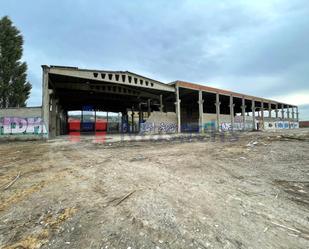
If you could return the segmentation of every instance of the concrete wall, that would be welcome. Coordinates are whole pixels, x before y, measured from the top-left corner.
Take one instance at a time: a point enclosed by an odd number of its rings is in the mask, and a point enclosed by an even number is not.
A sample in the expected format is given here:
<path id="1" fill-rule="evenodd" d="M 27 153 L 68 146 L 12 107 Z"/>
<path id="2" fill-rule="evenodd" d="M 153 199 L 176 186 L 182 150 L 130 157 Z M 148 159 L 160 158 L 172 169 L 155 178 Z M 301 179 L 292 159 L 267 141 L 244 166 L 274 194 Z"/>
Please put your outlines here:
<path id="1" fill-rule="evenodd" d="M 149 118 L 145 122 L 141 124 L 141 129 L 140 133 L 145 134 L 149 134 L 154 133 L 152 134 L 169 133 L 176 133 L 177 129 L 177 120 L 176 113 L 172 112 L 166 112 L 168 113 L 154 111 L 150 114 Z"/>
<path id="2" fill-rule="evenodd" d="M 27 107 L 23 108 L 12 108 L 0 109 L 0 139 L 4 140 L 9 139 L 39 139 L 43 138 L 47 136 L 47 132 L 46 127 L 42 119 L 42 112 L 41 107 Z"/>
<path id="3" fill-rule="evenodd" d="M 245 129 L 246 130 L 253 130 L 253 118 L 250 116 L 245 116 L 245 122 L 243 122 L 243 116 L 234 116 L 234 125 L 232 128 L 231 118 L 229 114 L 225 115 L 226 114 L 220 114 L 219 118 L 220 122 L 219 126 L 221 131 L 241 130 Z M 217 115 L 212 113 L 204 113 L 203 116 L 203 123 L 204 129 L 205 131 L 210 130 L 216 129 L 217 125 Z M 256 123 L 255 121 L 255 125 L 256 127 Z"/>

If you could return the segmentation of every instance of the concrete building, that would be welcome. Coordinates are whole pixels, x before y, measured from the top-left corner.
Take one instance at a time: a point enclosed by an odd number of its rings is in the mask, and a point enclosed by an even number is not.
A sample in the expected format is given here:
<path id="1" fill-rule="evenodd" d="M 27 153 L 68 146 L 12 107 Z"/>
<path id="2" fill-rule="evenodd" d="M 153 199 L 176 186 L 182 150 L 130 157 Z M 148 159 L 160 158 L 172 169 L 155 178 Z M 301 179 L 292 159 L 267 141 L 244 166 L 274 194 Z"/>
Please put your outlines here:
<path id="1" fill-rule="evenodd" d="M 298 128 L 298 106 L 263 98 L 181 81 L 177 81 L 167 84 L 127 71 L 115 71 L 87 70 L 74 67 L 48 66 L 42 66 L 43 72 L 42 104 L 40 117 L 31 115 L 26 118 L 37 118 L 32 121 L 38 126 L 36 131 L 46 137 L 52 138 L 56 136 L 68 134 L 70 130 L 68 124 L 70 111 L 80 111 L 81 132 L 96 132 L 96 125 L 83 129 L 83 112 L 94 112 L 94 124 L 96 121 L 98 112 L 103 112 L 117 114 L 119 119 L 119 127 L 112 132 L 138 133 L 203 132 L 210 130 L 228 131 L 239 130 L 250 130 L 265 129 Z M 15 127 L 19 127 L 19 132 L 28 133 L 18 123 L 18 119 L 21 115 L 17 113 L 10 113 L 6 110 L 0 110 L 0 117 L 2 117 L 2 134 L 9 131 L 8 124 L 10 120 L 16 123 Z M 14 135 L 14 125 L 10 124 L 13 129 L 10 134 Z M 20 113 L 25 112 L 21 108 Z"/>

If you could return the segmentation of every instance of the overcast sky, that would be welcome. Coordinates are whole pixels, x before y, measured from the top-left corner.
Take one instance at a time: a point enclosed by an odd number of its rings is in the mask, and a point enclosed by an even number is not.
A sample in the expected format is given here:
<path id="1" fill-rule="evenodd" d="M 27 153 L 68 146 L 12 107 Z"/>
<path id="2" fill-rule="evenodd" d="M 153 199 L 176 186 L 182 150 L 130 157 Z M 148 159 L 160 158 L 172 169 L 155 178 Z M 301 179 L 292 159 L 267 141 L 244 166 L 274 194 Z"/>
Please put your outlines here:
<path id="1" fill-rule="evenodd" d="M 273 99 L 293 104 L 300 105 L 301 119 L 309 119 L 309 0 L 255 1 L 175 0 L 161 0 L 147 1 L 143 0 L 117 1 L 64 0 L 60 1 L 30 0 L 25 1 L 13 0 L 0 0 L 0 16 L 8 15 L 23 34 L 25 42 L 23 59 L 29 64 L 28 77 L 33 86 L 31 97 L 28 102 L 29 106 L 41 105 L 41 64 L 76 66 L 82 68 L 116 70 L 128 70 L 165 82 L 183 80 Z"/>

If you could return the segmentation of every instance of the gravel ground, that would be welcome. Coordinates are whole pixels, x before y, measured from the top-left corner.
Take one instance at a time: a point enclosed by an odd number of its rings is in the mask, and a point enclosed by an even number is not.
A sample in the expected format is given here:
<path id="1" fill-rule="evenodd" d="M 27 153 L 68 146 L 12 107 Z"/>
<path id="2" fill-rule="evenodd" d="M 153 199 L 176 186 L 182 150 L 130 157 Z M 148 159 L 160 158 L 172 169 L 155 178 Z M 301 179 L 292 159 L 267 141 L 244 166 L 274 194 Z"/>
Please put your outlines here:
<path id="1" fill-rule="evenodd" d="M 304 129 L 275 132 L 254 132 L 220 136 L 157 141 L 105 143 L 94 143 L 88 140 L 75 143 L 62 139 L 45 142 L 9 142 L 0 144 L 0 248 L 123 248 L 127 249 L 148 248 L 158 249 L 169 248 L 201 248 L 309 248 L 309 131 Z"/>

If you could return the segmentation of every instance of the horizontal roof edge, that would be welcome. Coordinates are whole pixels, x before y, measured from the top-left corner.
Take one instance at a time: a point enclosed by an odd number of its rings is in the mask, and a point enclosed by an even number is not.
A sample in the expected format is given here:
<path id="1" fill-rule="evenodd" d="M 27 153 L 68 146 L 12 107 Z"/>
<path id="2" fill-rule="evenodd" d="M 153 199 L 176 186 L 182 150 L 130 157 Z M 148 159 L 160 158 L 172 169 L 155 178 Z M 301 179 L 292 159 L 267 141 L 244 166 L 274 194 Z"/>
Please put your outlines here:
<path id="1" fill-rule="evenodd" d="M 194 83 L 178 80 L 170 83 L 171 84 L 175 84 L 184 88 L 189 88 L 199 90 L 203 90 L 211 92 L 218 93 L 224 95 L 232 95 L 236 97 L 242 97 L 251 99 L 255 99 L 259 101 L 267 103 L 270 102 L 278 104 L 288 105 L 292 107 L 297 107 L 297 105 L 293 105 L 278 101 L 250 95 L 246 94 L 239 93 L 223 89 L 216 88 Z"/>

